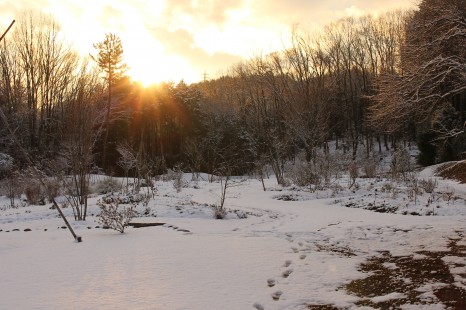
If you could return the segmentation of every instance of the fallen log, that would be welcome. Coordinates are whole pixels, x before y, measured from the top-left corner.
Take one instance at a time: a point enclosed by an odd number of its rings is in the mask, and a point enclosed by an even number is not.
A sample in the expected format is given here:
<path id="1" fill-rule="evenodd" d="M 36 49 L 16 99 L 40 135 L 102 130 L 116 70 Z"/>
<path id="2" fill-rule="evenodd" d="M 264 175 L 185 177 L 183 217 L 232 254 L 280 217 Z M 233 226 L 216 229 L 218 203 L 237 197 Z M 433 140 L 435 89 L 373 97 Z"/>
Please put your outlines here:
<path id="1" fill-rule="evenodd" d="M 155 222 L 139 223 L 132 222 L 127 225 L 136 228 L 150 227 L 155 226 L 162 226 L 166 224 L 166 223 Z"/>

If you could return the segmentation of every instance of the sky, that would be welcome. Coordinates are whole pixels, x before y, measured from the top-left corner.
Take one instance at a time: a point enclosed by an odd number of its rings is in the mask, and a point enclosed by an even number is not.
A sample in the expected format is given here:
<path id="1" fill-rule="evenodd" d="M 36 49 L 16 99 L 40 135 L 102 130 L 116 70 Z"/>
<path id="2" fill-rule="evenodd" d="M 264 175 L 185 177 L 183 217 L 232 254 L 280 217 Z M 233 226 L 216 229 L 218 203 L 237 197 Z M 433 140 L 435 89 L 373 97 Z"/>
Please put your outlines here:
<path id="1" fill-rule="evenodd" d="M 163 81 L 178 81 L 182 79 L 189 83 L 199 81 L 205 77 L 214 78 L 224 73 L 234 64 L 257 55 L 283 49 L 286 44 L 292 26 L 298 25 L 301 30 L 312 32 L 332 22 L 344 17 L 383 12 L 391 9 L 415 7 L 416 0 L 225 0 L 48 0 L 1 0 L 0 5 L 0 32 L 7 28 L 12 19 L 18 20 L 24 10 L 42 11 L 53 16 L 61 25 L 67 39 L 83 54 L 96 53 L 92 44 L 103 41 L 106 33 L 118 34 L 122 40 L 126 62 L 130 68 L 129 74 L 135 80 L 146 84 Z"/>

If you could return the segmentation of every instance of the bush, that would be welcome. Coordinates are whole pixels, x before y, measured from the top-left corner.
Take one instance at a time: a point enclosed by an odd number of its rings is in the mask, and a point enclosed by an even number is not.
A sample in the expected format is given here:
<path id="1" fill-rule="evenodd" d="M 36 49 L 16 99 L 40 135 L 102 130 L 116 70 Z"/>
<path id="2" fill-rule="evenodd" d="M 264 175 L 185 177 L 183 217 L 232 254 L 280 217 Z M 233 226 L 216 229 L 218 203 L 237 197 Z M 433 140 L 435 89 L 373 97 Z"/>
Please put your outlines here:
<path id="1" fill-rule="evenodd" d="M 424 179 L 419 181 L 419 186 L 427 193 L 433 193 L 435 189 L 437 186 L 437 180 L 435 179 L 430 178 L 428 179 Z"/>
<path id="2" fill-rule="evenodd" d="M 98 181 L 96 185 L 95 186 L 95 191 L 100 194 L 104 194 L 121 191 L 122 187 L 122 184 L 116 179 L 112 177 L 106 177 L 103 179 Z"/>
<path id="3" fill-rule="evenodd" d="M 336 170 L 337 166 L 335 162 L 334 163 L 333 158 L 331 155 L 325 154 L 320 154 L 322 155 L 317 155 L 317 157 L 314 161 L 315 163 L 316 173 L 319 177 L 321 179 L 324 181 L 325 185 L 328 185 L 330 181 L 332 174 Z"/>
<path id="4" fill-rule="evenodd" d="M 359 174 L 359 169 L 357 165 L 354 162 L 350 164 L 348 169 L 349 171 L 350 178 L 351 178 L 353 182 L 358 178 Z"/>
<path id="5" fill-rule="evenodd" d="M 222 206 L 217 204 L 212 204 L 211 206 L 213 210 L 213 215 L 214 219 L 224 219 L 227 214 L 227 213 L 226 209 Z"/>
<path id="6" fill-rule="evenodd" d="M 181 177 L 177 178 L 172 181 L 174 189 L 175 188 L 178 194 L 179 193 L 182 191 L 183 185 L 182 175 L 181 173 Z"/>
<path id="7" fill-rule="evenodd" d="M 28 203 L 32 205 L 43 204 L 45 204 L 44 198 L 41 191 L 41 187 L 39 182 L 34 180 L 29 180 L 26 184 L 24 190 Z"/>
<path id="8" fill-rule="evenodd" d="M 364 173 L 366 178 L 375 178 L 377 173 L 377 163 L 374 161 L 368 161 L 364 163 L 363 168 Z"/>
<path id="9" fill-rule="evenodd" d="M 126 207 L 120 207 L 118 203 L 112 203 L 108 204 L 100 202 L 98 204 L 101 210 L 99 217 L 99 222 L 105 227 L 124 233 L 125 229 L 136 214 L 135 210 L 133 205 Z"/>
<path id="10" fill-rule="evenodd" d="M 174 187 L 178 193 L 182 191 L 182 188 L 186 186 L 186 185 L 183 179 L 183 171 L 178 167 L 174 167 L 173 171 L 170 168 L 164 176 L 164 180 L 167 181 L 171 181 Z"/>
<path id="11" fill-rule="evenodd" d="M 110 194 L 107 194 L 102 197 L 102 201 L 107 204 L 115 203 L 118 204 L 138 204 L 141 202 L 145 203 L 149 198 L 150 200 L 150 196 L 146 194 L 139 194 L 141 193 L 135 194 L 119 195 L 115 195 L 112 193 L 108 193 Z"/>
<path id="12" fill-rule="evenodd" d="M 412 170 L 409 152 L 405 149 L 401 149 L 394 152 L 392 158 L 390 166 L 392 175 L 395 179 L 399 176 L 397 175 L 401 175 L 406 178 L 406 174 Z"/>
<path id="13" fill-rule="evenodd" d="M 387 182 L 383 184 L 381 188 L 381 192 L 391 192 L 394 188 L 393 184 L 389 182 Z"/>
<path id="14" fill-rule="evenodd" d="M 420 183 L 417 174 L 413 173 L 410 173 L 407 178 L 407 194 L 409 199 L 413 201 L 416 205 L 417 203 L 417 196 L 423 193 L 421 192 L 420 187 Z"/>
<path id="15" fill-rule="evenodd" d="M 311 165 L 307 163 L 297 163 L 287 169 L 285 174 L 286 178 L 290 180 L 292 184 L 299 186 L 307 186 L 320 184 L 320 179 L 318 175 L 313 171 Z"/>
<path id="16" fill-rule="evenodd" d="M 315 171 L 319 178 L 324 181 L 324 185 L 328 187 L 331 179 L 333 177 L 337 179 L 341 178 L 342 174 L 347 172 L 352 160 L 350 156 L 346 154 L 329 154 L 322 152 L 318 152 L 314 161 Z"/>
<path id="17" fill-rule="evenodd" d="M 7 198 L 13 199 L 16 198 L 20 198 L 21 195 L 23 191 L 23 181 L 19 172 L 17 171 L 13 171 L 10 175 L 6 181 L 6 186 L 7 192 L 6 194 Z"/>
<path id="18" fill-rule="evenodd" d="M 52 202 L 52 200 L 60 194 L 60 184 L 57 180 L 53 179 L 48 179 L 50 180 L 46 180 L 45 183 L 46 189 L 45 187 L 45 192 L 48 202 Z"/>

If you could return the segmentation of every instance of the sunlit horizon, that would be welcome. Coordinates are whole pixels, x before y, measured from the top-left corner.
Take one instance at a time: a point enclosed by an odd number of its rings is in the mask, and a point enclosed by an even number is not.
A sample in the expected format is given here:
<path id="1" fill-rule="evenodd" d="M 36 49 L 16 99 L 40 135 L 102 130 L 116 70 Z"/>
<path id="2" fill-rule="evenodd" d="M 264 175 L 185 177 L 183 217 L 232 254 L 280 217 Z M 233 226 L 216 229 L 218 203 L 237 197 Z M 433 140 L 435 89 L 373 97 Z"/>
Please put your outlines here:
<path id="1" fill-rule="evenodd" d="M 318 1 L 268 1 L 262 0 L 224 1 L 196 1 L 166 0 L 162 1 L 128 0 L 108 0 L 98 1 L 84 0 L 77 3 L 70 0 L 45 0 L 40 3 L 23 0 L 6 0 L 0 7 L 0 28 L 5 29 L 13 19 L 20 21 L 21 14 L 28 10 L 49 14 L 61 24 L 64 35 L 82 55 L 95 54 L 93 44 L 102 41 L 108 32 L 120 36 L 123 45 L 125 60 L 129 68 L 128 74 L 132 79 L 145 85 L 167 81 L 191 83 L 201 81 L 204 77 L 215 78 L 239 62 L 257 55 L 282 49 L 287 42 L 292 26 L 298 24 L 301 30 L 312 32 L 343 17 L 382 12 L 397 8 L 413 8 L 416 1 L 395 0 L 388 3 L 381 0 L 359 0 L 342 2 L 337 0 L 330 0 L 325 3 Z"/>

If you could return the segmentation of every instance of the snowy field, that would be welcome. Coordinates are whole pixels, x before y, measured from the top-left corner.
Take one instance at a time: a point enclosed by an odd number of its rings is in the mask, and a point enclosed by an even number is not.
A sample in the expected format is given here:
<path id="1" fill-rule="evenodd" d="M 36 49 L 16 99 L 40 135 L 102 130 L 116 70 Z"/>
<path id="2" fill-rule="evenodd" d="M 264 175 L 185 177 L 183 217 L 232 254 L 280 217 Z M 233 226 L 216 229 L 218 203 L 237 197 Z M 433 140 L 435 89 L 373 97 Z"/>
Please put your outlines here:
<path id="1" fill-rule="evenodd" d="M 71 208 L 63 209 L 78 235 L 82 236 L 84 242 L 76 243 L 55 210 L 48 205 L 7 208 L 8 200 L 2 196 L 0 203 L 0 309 L 253 309 L 308 309 L 322 304 L 339 309 L 374 308 L 389 304 L 397 304 L 403 309 L 446 309 L 448 305 L 437 292 L 449 285 L 462 295 L 466 290 L 466 185 L 438 179 L 437 195 L 419 195 L 414 203 L 401 187 L 385 185 L 388 181 L 373 179 L 358 179 L 358 190 L 349 190 L 345 184 L 333 190 L 311 192 L 297 187 L 281 188 L 273 178 L 265 180 L 267 190 L 263 191 L 261 183 L 254 179 L 234 179 L 235 185 L 228 190 L 226 206 L 230 211 L 224 220 L 213 220 L 210 204 L 219 201 L 220 183 L 203 180 L 188 183 L 179 194 L 170 182 L 157 181 L 157 194 L 148 207 L 138 206 L 140 216 L 132 222 L 161 222 L 163 226 L 138 228 L 128 227 L 124 234 L 100 228 L 98 221 L 97 195 L 91 199 L 87 222 L 74 222 Z M 381 263 L 383 270 L 395 273 L 397 280 L 410 286 L 409 292 L 401 288 L 364 295 L 353 293 L 346 287 L 371 275 L 360 268 L 362 263 L 389 255 L 393 261 Z M 447 283 L 440 277 L 432 277 L 416 286 L 412 276 L 402 271 L 399 258 L 422 262 L 426 255 L 437 251 L 449 274 Z M 363 209 L 370 205 L 399 206 L 383 212 Z M 420 175 L 432 178 L 432 169 L 426 169 Z"/>

